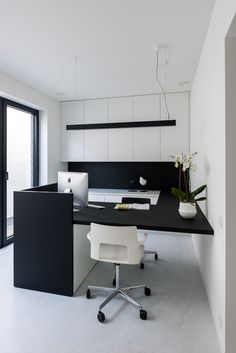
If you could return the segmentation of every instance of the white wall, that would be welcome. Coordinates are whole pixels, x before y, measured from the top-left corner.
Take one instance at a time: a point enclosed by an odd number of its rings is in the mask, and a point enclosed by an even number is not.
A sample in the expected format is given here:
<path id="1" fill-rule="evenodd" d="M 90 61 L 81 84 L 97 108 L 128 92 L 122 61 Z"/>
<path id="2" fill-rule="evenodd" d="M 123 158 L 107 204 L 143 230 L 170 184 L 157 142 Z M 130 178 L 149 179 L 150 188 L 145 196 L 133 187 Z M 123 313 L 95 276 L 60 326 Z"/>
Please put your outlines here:
<path id="1" fill-rule="evenodd" d="M 236 176 L 235 158 L 236 144 L 235 136 L 236 128 L 236 66 L 236 17 L 235 15 L 234 24 L 235 30 L 233 36 L 226 39 L 226 352 L 235 352 L 236 348 L 236 337 L 235 333 L 236 321 L 236 283 L 235 279 L 236 261 L 236 238 L 235 234 L 236 222 L 235 218 L 236 214 L 235 202 L 236 198 L 236 190 L 235 186 Z M 234 26 L 231 26 L 229 35 L 231 35 L 231 28 Z"/>
<path id="2" fill-rule="evenodd" d="M 40 184 L 44 184 L 49 182 L 53 182 L 57 180 L 57 170 L 65 168 L 64 164 L 60 163 L 61 135 L 61 118 L 60 103 L 48 97 L 40 92 L 21 82 L 5 74 L 0 72 L 0 96 L 5 97 L 40 110 Z"/>
<path id="3" fill-rule="evenodd" d="M 199 150 L 198 163 L 198 172 L 194 174 L 193 181 L 193 186 L 197 186 L 202 184 L 207 183 L 208 187 L 208 192 L 207 212 L 208 218 L 214 229 L 215 233 L 214 237 L 202 237 L 194 236 L 193 240 L 196 250 L 202 275 L 205 285 L 217 332 L 223 353 L 226 347 L 226 353 L 233 353 L 236 352 L 227 347 L 229 338 L 226 334 L 227 341 L 225 343 L 225 325 L 228 319 L 225 315 L 225 282 L 226 278 L 225 273 L 226 269 L 225 264 L 226 258 L 225 254 L 226 246 L 226 205 L 225 194 L 226 190 L 225 167 L 225 38 L 231 22 L 236 10 L 236 0 L 216 0 L 216 2 L 193 85 L 191 94 L 190 145 L 192 151 Z"/>

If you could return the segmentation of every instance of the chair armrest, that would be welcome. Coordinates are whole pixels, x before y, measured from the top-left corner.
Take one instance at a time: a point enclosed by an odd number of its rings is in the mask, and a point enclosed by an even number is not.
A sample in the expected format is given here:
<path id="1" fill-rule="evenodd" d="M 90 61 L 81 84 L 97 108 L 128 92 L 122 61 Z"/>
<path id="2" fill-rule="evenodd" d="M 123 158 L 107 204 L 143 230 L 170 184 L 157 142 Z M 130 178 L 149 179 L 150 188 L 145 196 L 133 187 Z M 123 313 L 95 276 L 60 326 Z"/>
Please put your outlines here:
<path id="1" fill-rule="evenodd" d="M 88 240 L 91 242 L 91 233 L 90 231 L 87 235 Z"/>
<path id="2" fill-rule="evenodd" d="M 148 232 L 147 234 L 146 232 L 142 234 L 142 239 L 140 239 L 138 240 L 140 244 L 144 244 L 144 243 L 146 240 L 148 236 Z"/>
<path id="3" fill-rule="evenodd" d="M 144 245 L 142 244 L 140 244 L 139 248 L 141 256 L 142 257 L 144 250 Z"/>

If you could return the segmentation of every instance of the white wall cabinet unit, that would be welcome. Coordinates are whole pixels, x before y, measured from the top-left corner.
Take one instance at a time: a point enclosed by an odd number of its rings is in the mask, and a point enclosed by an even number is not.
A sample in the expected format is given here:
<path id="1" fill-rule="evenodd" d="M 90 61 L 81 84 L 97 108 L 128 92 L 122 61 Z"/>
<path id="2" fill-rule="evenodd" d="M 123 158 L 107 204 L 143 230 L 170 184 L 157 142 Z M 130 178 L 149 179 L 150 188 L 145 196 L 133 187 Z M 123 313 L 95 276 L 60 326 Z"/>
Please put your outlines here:
<path id="1" fill-rule="evenodd" d="M 170 119 L 176 119 L 176 126 L 158 127 L 146 127 L 110 129 L 74 130 L 66 130 L 66 125 L 97 123 L 107 123 L 156 120 L 167 119 L 167 114 L 163 94 L 155 94 L 129 97 L 109 98 L 75 101 L 62 103 L 62 161 L 69 161 L 170 161 L 169 155 L 189 151 L 189 93 L 186 92 L 166 94 L 170 115 Z"/>
<path id="2" fill-rule="evenodd" d="M 85 100 L 84 105 L 84 122 L 87 123 L 103 123 L 107 122 L 107 99 L 97 99 L 93 100 Z"/>
<path id="3" fill-rule="evenodd" d="M 134 160 L 137 161 L 159 161 L 160 159 L 161 147 L 160 142 L 161 144 L 160 135 L 161 129 L 158 127 L 148 127 L 146 128 L 138 128 L 134 129 Z"/>
<path id="4" fill-rule="evenodd" d="M 111 122 L 117 122 L 132 121 L 133 119 L 133 97 L 122 97 L 120 98 L 112 98 L 108 99 L 108 121 Z"/>
<path id="5" fill-rule="evenodd" d="M 107 142 L 107 129 L 102 129 L 100 130 L 85 130 L 84 132 L 85 136 L 84 147 L 84 160 L 87 161 L 107 161 L 108 157 Z"/>
<path id="6" fill-rule="evenodd" d="M 134 121 L 145 121 L 156 120 L 160 119 L 160 95 L 145 95 L 141 96 L 135 96 L 134 99 L 133 107 L 134 111 L 133 115 L 134 117 Z"/>
<path id="7" fill-rule="evenodd" d="M 62 145 L 61 143 L 62 149 L 61 153 L 62 155 L 62 161 L 80 161 L 84 160 L 84 131 L 80 130 L 66 130 L 66 125 L 71 124 L 84 124 L 84 105 L 83 101 L 71 101 L 69 102 L 62 102 L 62 123 L 61 125 L 62 129 L 61 133 Z"/>
<path id="8" fill-rule="evenodd" d="M 176 119 L 176 126 L 172 128 L 166 127 L 161 127 L 161 161 L 170 161 L 170 155 L 183 153 L 187 153 L 189 150 L 189 93 L 185 92 L 183 93 L 179 93 L 167 94 L 166 97 L 171 119 Z M 161 101 L 161 115 L 162 119 L 166 119 L 167 115 L 163 96 L 162 94 Z"/>
<path id="9" fill-rule="evenodd" d="M 131 128 L 124 128 L 122 129 L 110 129 L 108 133 L 108 157 L 110 161 L 128 161 L 133 160 L 133 129 Z"/>
<path id="10" fill-rule="evenodd" d="M 84 159 L 84 131 L 80 130 L 67 130 L 62 139 L 62 160 L 65 161 L 83 161 Z"/>

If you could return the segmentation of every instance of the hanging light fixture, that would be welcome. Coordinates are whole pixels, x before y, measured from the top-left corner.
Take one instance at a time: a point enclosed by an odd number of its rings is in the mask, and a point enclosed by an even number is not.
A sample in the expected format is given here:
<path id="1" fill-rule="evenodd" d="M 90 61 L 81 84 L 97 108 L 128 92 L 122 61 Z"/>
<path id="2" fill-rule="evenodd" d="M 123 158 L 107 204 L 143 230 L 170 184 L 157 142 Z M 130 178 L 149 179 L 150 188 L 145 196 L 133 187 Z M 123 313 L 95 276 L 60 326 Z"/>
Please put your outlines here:
<path id="1" fill-rule="evenodd" d="M 163 66 L 166 67 L 169 62 L 170 58 L 170 52 L 168 47 L 155 46 L 154 51 L 155 49 L 156 55 L 156 62 L 155 77 L 157 82 L 161 89 L 164 99 L 165 106 L 167 114 L 168 119 L 145 121 L 141 121 L 119 122 L 95 123 L 66 125 L 66 130 L 77 130 L 100 129 L 133 128 L 137 128 L 155 126 L 176 126 L 176 120 L 171 120 L 168 106 L 166 96 L 166 89 L 163 85 L 159 77 L 159 68 Z M 74 57 L 74 88 L 75 96 L 77 96 L 77 75 L 78 57 Z M 163 64 L 160 61 L 159 53 L 165 49 L 165 59 Z M 165 74 L 166 82 L 167 80 L 167 71 L 166 69 Z"/>
<path id="2" fill-rule="evenodd" d="M 170 60 L 171 54 L 170 55 L 170 50 L 168 46 L 162 46 L 154 45 L 154 51 L 156 54 L 156 59 L 155 74 L 155 78 L 157 83 L 161 89 L 161 90 L 163 94 L 166 111 L 167 115 L 167 119 L 170 120 L 170 116 L 169 109 L 166 97 L 167 81 L 167 66 Z M 165 67 L 165 88 L 159 77 L 159 68 L 161 67 Z M 160 61 L 160 53 L 163 52 L 164 56 L 164 60 L 162 64 Z"/>

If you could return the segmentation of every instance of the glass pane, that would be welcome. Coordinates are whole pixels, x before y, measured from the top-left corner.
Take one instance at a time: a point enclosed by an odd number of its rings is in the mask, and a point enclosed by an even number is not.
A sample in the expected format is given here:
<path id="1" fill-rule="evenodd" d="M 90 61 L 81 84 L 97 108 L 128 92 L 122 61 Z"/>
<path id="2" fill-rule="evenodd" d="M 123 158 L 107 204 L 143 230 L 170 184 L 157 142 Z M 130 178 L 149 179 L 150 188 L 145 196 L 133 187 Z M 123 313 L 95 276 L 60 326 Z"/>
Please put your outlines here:
<path id="1" fill-rule="evenodd" d="M 7 109 L 7 170 L 8 174 L 7 189 L 7 238 L 11 237 L 14 233 L 13 226 L 13 191 L 21 190 L 32 187 L 33 183 L 32 166 L 33 151 L 32 148 L 32 124 L 33 118 L 30 113 L 21 111 L 15 108 L 8 106 Z"/>

